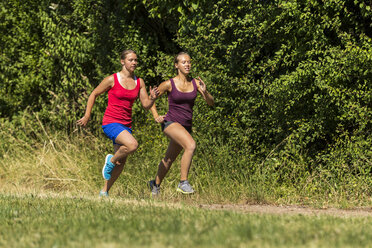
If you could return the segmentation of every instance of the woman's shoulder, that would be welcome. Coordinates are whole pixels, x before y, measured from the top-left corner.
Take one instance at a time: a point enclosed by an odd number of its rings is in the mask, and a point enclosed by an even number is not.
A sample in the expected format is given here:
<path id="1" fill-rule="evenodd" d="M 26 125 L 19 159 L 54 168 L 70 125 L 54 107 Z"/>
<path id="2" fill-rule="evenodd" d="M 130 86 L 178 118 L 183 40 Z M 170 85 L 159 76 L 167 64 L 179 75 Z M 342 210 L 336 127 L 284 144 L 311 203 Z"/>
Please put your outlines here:
<path id="1" fill-rule="evenodd" d="M 144 79 L 140 77 L 135 76 L 134 79 L 135 81 L 139 81 L 141 84 L 144 83 Z"/>
<path id="2" fill-rule="evenodd" d="M 170 86 L 171 88 L 171 79 L 169 79 L 164 81 L 160 84 L 166 86 Z"/>
<path id="3" fill-rule="evenodd" d="M 200 80 L 197 78 L 193 78 L 190 80 L 196 82 L 194 83 L 199 83 Z"/>
<path id="4" fill-rule="evenodd" d="M 200 85 L 200 80 L 197 78 L 192 78 L 192 82 L 196 84 L 195 85 L 197 86 L 198 89 Z"/>
<path id="5" fill-rule="evenodd" d="M 171 81 L 169 78 L 168 80 L 164 81 L 163 82 L 159 84 L 159 88 L 160 87 L 166 90 L 167 91 L 171 91 L 172 88 Z"/>
<path id="6" fill-rule="evenodd" d="M 109 81 L 114 81 L 114 77 L 115 79 L 114 75 L 117 73 L 114 73 L 110 75 L 105 77 L 104 80 Z"/>
<path id="7" fill-rule="evenodd" d="M 145 88 L 146 88 L 145 85 L 144 79 L 140 77 L 135 76 L 135 80 L 138 82 L 139 80 L 139 86 L 137 82 L 137 87 L 138 85 L 140 89 Z"/>
<path id="8" fill-rule="evenodd" d="M 111 85 L 109 86 L 113 87 L 115 82 L 114 74 L 112 74 L 108 76 L 103 79 L 102 83 L 104 83 L 106 85 Z"/>

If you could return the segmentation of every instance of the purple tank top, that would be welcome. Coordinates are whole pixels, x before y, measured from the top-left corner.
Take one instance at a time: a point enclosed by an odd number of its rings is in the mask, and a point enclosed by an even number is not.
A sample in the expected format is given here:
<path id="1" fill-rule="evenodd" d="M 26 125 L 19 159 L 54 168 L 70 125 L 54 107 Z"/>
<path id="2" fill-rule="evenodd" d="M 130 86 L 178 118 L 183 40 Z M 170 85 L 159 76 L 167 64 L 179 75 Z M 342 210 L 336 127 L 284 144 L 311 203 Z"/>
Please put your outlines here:
<path id="1" fill-rule="evenodd" d="M 192 126 L 193 108 L 195 99 L 197 95 L 197 86 L 194 78 L 192 82 L 194 88 L 192 92 L 182 92 L 178 91 L 172 78 L 171 80 L 170 78 L 172 89 L 170 93 L 168 93 L 168 100 L 169 108 L 165 118 L 163 119 L 166 121 L 170 121 L 177 122 L 184 126 L 190 127 Z"/>

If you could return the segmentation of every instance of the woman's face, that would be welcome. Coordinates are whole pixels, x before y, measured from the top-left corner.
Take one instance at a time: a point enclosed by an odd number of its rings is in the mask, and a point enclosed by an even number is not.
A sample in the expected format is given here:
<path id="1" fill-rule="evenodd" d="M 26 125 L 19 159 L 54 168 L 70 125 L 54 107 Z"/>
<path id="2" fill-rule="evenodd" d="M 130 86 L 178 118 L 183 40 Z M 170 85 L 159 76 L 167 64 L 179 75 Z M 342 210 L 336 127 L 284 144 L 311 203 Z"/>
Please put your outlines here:
<path id="1" fill-rule="evenodd" d="M 187 75 L 190 72 L 191 68 L 191 60 L 190 56 L 186 54 L 181 54 L 183 55 L 178 56 L 178 61 L 175 65 L 176 69 L 180 72 Z"/>
<path id="2" fill-rule="evenodd" d="M 135 53 L 131 53 L 127 54 L 124 60 L 121 60 L 122 65 L 130 72 L 134 72 L 134 71 L 136 68 L 138 63 L 137 56 Z"/>

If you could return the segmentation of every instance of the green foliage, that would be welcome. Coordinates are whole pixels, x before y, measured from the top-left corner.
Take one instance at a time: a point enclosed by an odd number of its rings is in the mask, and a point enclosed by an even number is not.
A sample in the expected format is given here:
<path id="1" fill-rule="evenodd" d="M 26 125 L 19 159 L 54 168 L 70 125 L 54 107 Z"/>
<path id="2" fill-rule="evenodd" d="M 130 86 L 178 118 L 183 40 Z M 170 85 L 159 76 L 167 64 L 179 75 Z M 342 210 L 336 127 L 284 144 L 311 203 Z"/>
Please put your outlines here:
<path id="1" fill-rule="evenodd" d="M 309 180 L 322 180 L 331 174 L 339 186 L 347 180 L 351 183 L 359 178 L 369 186 L 370 163 L 360 163 L 370 160 L 371 130 L 371 106 L 372 51 L 371 2 L 347 0 L 271 1 L 224 0 L 210 2 L 205 0 L 179 1 L 160 0 L 122 1 L 61 0 L 55 2 L 43 0 L 15 1 L 0 2 L 0 80 L 0 116 L 7 125 L 22 133 L 22 129 L 16 126 L 29 122 L 37 129 L 39 121 L 69 133 L 75 130 L 75 121 L 83 115 L 88 95 L 103 78 L 119 70 L 119 54 L 123 49 L 132 48 L 138 52 L 140 63 L 137 73 L 149 85 L 156 85 L 174 75 L 172 57 L 181 50 L 187 50 L 193 58 L 193 76 L 201 76 L 207 83 L 208 89 L 215 98 L 216 106 L 210 109 L 200 97 L 196 102 L 194 117 L 194 135 L 203 156 L 209 157 L 219 165 L 210 168 L 218 174 L 245 172 L 249 174 L 269 175 L 269 183 L 285 187 L 298 184 L 304 185 Z M 138 140 L 157 139 L 159 134 L 149 115 L 137 101 L 134 106 L 134 126 L 139 130 Z M 100 135 L 99 124 L 106 106 L 106 97 L 99 97 L 96 102 L 89 131 Z M 163 114 L 167 110 L 165 97 L 157 101 Z M 243 181 L 245 177 L 231 176 L 231 180 Z M 221 147 L 222 152 L 210 152 Z M 155 152 L 161 155 L 163 147 Z M 36 132 L 26 137 L 36 137 Z"/>
<path id="2" fill-rule="evenodd" d="M 244 1 L 230 1 L 228 6 L 225 1 L 220 1 L 211 6 L 207 3 L 201 8 L 206 11 L 201 15 L 197 12 L 181 19 L 178 42 L 192 53 L 196 60 L 205 62 L 198 64 L 197 70 L 205 73 L 211 71 L 210 81 L 216 84 L 212 89 L 216 96 L 220 118 L 226 123 L 227 137 L 231 138 L 237 135 L 251 137 L 242 140 L 241 144 L 250 144 L 257 148 L 275 145 L 295 130 L 301 130 L 300 125 L 307 125 L 311 132 L 315 131 L 313 140 L 335 134 L 335 129 L 329 130 L 335 125 L 339 125 L 337 117 L 341 108 L 345 110 L 350 103 L 338 100 L 336 95 L 328 96 L 329 92 L 324 89 L 329 84 L 336 88 L 363 88 L 363 95 L 354 96 L 354 101 L 370 94 L 371 56 L 370 27 L 361 25 L 358 33 L 348 34 L 348 22 L 359 24 L 349 12 L 357 7 L 347 5 L 348 1 L 329 1 L 324 5 L 319 5 L 317 1 L 309 1 L 303 4 L 292 1 L 278 1 L 277 3 Z M 332 105 L 333 101 L 338 101 L 339 105 Z M 239 135 L 246 130 L 250 130 L 244 135 Z M 309 149 L 308 144 L 304 143 L 303 147 Z M 365 108 L 367 102 L 361 103 Z M 323 105 L 317 105 L 319 100 Z M 238 126 L 232 125 L 236 121 Z M 333 142 L 329 139 L 325 142 Z"/>

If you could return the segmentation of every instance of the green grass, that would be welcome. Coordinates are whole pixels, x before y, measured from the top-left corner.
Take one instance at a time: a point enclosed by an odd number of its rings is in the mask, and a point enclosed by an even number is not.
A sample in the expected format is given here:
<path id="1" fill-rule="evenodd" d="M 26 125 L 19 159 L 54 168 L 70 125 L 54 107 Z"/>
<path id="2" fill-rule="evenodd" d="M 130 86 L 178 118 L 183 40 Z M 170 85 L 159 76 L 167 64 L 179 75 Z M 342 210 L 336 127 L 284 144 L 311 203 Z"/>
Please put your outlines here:
<path id="1" fill-rule="evenodd" d="M 150 201 L 146 182 L 155 175 L 159 161 L 166 149 L 168 140 L 159 132 L 157 138 L 144 136 L 139 129 L 135 135 L 141 145 L 135 154 L 129 157 L 124 171 L 110 192 L 110 200 L 101 200 L 96 196 L 103 183 L 101 169 L 105 154 L 111 152 L 112 144 L 104 137 L 78 131 L 69 134 L 49 131 L 41 125 L 42 131 L 32 130 L 33 126 L 24 126 L 25 132 L 31 130 L 32 134 L 22 135 L 2 126 L 0 130 L 0 224 L 0 247 L 207 247 L 364 247 L 370 245 L 372 229 L 371 218 L 342 218 L 323 215 L 315 216 L 296 215 L 252 214 L 230 211 L 220 211 L 197 208 L 198 204 L 219 203 L 260 203 L 308 205 L 319 207 L 334 207 L 351 208 L 359 206 L 370 206 L 371 200 L 368 189 L 371 181 L 355 181 L 355 186 L 348 184 L 331 185 L 327 177 L 322 174 L 302 179 L 299 183 L 287 184 L 277 177 L 274 160 L 267 160 L 260 173 L 250 173 L 249 167 L 253 163 L 249 157 L 231 158 L 229 147 L 219 144 L 212 148 L 207 147 L 199 140 L 200 145 L 194 157 L 190 175 L 190 180 L 198 193 L 187 198 L 174 192 L 179 178 L 179 158 L 162 184 L 162 194 L 159 201 Z M 234 161 L 242 164 L 236 167 Z"/>
<path id="2" fill-rule="evenodd" d="M 103 200 L 96 198 L 62 197 L 39 197 L 32 195 L 15 196 L 5 195 L 0 195 L 0 247 L 153 247 L 366 247 L 370 244 L 372 236 L 372 218 L 342 218 L 323 215 L 317 216 L 291 215 L 250 214 L 228 211 L 213 211 L 180 204 L 172 205 L 150 201 L 127 201 L 119 199 Z"/>

